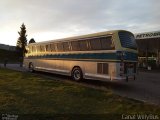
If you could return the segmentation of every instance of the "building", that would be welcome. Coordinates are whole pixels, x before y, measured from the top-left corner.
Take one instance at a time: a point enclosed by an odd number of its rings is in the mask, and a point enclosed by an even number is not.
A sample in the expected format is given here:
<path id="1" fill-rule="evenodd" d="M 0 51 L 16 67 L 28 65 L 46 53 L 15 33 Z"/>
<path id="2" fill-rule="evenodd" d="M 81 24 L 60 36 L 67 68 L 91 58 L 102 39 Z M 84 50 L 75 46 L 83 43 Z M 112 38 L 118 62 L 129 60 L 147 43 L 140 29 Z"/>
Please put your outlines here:
<path id="1" fill-rule="evenodd" d="M 148 32 L 135 34 L 135 38 L 138 46 L 139 56 L 139 61 L 141 65 L 141 63 L 144 64 L 145 67 L 150 66 L 151 66 L 155 63 L 158 68 L 160 65 L 160 31 L 154 31 L 152 32 Z"/>
<path id="2" fill-rule="evenodd" d="M 12 46 L 3 44 L 0 44 L 0 49 L 12 51 L 16 51 L 16 46 Z"/>

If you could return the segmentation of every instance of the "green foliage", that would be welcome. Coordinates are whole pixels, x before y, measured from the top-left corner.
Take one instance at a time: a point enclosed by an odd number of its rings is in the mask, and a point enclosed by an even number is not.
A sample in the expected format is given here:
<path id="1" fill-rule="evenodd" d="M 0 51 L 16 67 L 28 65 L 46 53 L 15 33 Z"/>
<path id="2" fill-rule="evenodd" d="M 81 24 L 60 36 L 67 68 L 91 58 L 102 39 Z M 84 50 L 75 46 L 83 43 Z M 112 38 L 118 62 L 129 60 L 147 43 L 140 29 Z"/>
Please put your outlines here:
<path id="1" fill-rule="evenodd" d="M 7 58 L 9 64 L 10 63 L 16 63 L 20 62 L 19 59 L 19 57 L 18 52 L 14 51 L 11 51 L 0 49 L 0 63 L 4 63 L 4 62 Z"/>
<path id="2" fill-rule="evenodd" d="M 29 45 L 31 43 L 35 43 L 35 41 L 33 37 L 31 40 L 30 38 Z"/>
<path id="3" fill-rule="evenodd" d="M 26 49 L 25 46 L 27 45 L 27 41 L 26 28 L 24 24 L 25 23 L 23 23 L 20 28 L 21 29 L 19 33 L 18 31 L 19 36 L 20 36 L 17 41 L 17 50 L 19 51 L 20 57 L 24 57 L 25 53 L 26 53 Z"/>

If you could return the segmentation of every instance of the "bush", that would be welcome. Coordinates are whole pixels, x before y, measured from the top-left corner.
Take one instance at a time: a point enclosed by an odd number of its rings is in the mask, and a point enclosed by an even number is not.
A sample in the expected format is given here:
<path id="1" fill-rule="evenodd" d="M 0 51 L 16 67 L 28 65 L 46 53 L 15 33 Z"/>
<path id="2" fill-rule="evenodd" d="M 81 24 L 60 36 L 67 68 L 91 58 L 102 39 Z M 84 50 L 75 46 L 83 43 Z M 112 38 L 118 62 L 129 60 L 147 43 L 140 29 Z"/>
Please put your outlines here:
<path id="1" fill-rule="evenodd" d="M 11 63 L 16 63 L 20 61 L 19 55 L 18 52 L 14 51 L 11 51 L 0 49 L 0 63 L 5 63 L 3 62 L 7 59 L 8 62 Z"/>

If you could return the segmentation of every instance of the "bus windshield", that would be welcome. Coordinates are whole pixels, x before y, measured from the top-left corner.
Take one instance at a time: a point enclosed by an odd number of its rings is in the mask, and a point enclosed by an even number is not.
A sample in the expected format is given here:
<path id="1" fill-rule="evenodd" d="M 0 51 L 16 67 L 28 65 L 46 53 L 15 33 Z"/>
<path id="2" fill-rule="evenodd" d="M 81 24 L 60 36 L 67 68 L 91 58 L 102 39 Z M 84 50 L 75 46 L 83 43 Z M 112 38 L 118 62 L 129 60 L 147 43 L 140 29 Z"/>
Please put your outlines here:
<path id="1" fill-rule="evenodd" d="M 136 42 L 133 34 L 132 34 L 129 32 L 121 31 L 118 33 L 122 47 L 126 48 L 135 49 L 136 51 L 137 47 Z"/>

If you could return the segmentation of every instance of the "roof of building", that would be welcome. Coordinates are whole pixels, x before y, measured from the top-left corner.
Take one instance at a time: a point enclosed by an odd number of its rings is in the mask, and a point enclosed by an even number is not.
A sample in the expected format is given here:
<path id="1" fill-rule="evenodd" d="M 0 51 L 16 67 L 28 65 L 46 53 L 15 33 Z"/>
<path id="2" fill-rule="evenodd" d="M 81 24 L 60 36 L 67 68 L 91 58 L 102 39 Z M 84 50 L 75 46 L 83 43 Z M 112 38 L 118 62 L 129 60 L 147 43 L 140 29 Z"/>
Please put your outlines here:
<path id="1" fill-rule="evenodd" d="M 153 51 L 160 50 L 160 31 L 155 31 L 151 32 L 147 32 L 135 34 L 135 37 L 138 47 L 139 50 L 146 50 Z"/>

